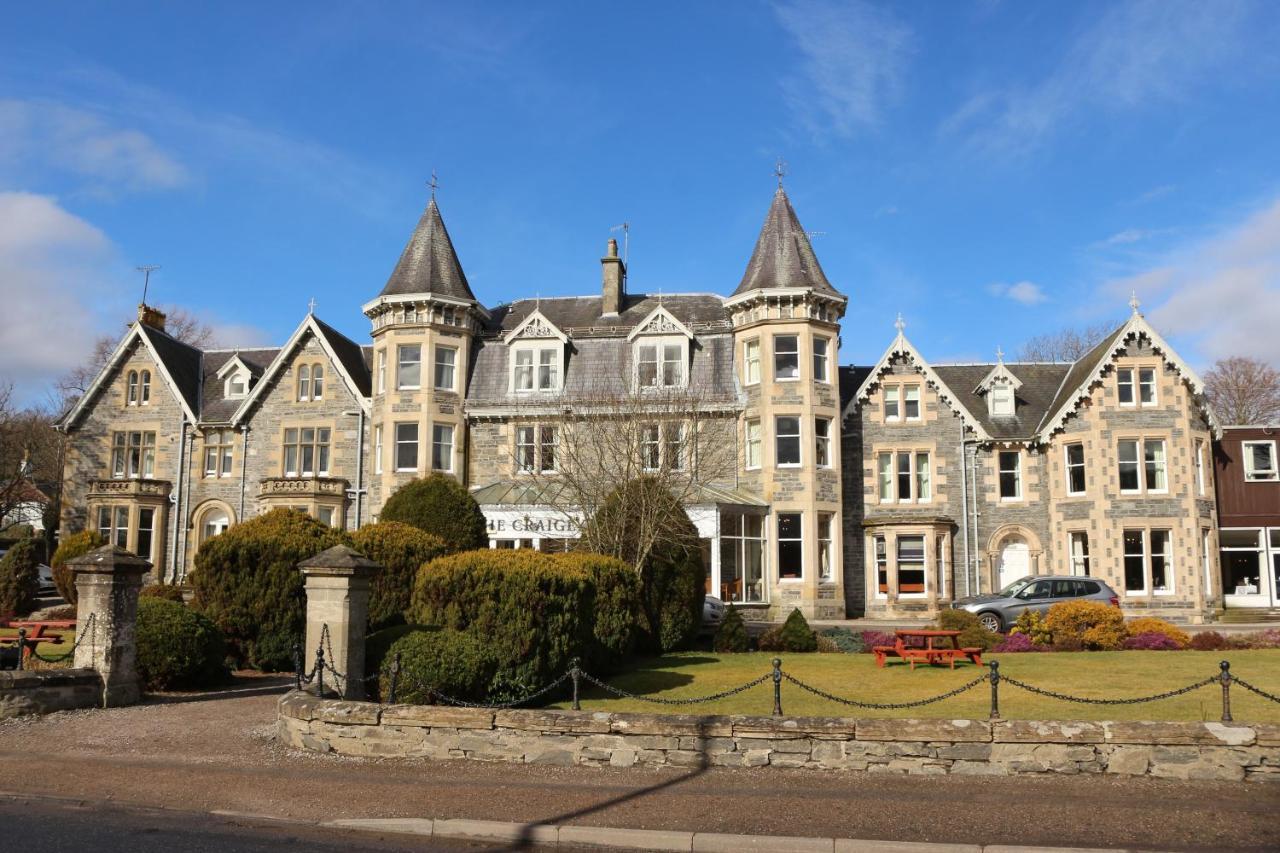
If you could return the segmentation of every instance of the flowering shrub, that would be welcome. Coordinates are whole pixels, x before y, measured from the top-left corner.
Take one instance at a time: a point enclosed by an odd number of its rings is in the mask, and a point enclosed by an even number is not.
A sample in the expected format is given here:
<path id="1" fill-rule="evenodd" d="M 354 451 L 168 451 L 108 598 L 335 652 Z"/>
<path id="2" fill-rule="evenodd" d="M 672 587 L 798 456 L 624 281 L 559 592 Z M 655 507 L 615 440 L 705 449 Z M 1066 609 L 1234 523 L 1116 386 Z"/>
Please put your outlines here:
<path id="1" fill-rule="evenodd" d="M 1178 650 L 1182 648 L 1177 642 L 1166 634 L 1157 632 L 1147 632 L 1127 637 L 1122 644 L 1122 648 L 1126 650 L 1150 650 L 1154 651 L 1165 650 Z"/>
<path id="2" fill-rule="evenodd" d="M 1127 624 L 1126 629 L 1129 638 L 1135 638 L 1145 634 L 1162 634 L 1174 642 L 1177 648 L 1187 648 L 1190 644 L 1190 638 L 1188 634 L 1167 621 L 1152 617 L 1141 617 L 1132 620 Z M 1130 648 L 1126 644 L 1125 648 Z"/>
<path id="3" fill-rule="evenodd" d="M 1227 648 L 1236 649 L 1275 649 L 1280 648 L 1280 629 L 1273 628 L 1262 631 L 1226 636 Z"/>
<path id="4" fill-rule="evenodd" d="M 1052 635 L 1038 612 L 1029 608 L 1021 613 L 1010 630 L 1010 635 L 1019 635 L 1028 637 L 1031 642 L 1038 645 L 1050 645 L 1053 641 Z"/>
<path id="5" fill-rule="evenodd" d="M 1042 644 L 1035 643 L 1030 635 L 1023 633 L 1015 633 L 1011 632 L 991 650 L 995 653 L 1014 653 L 1051 651 L 1050 647 Z"/>
<path id="6" fill-rule="evenodd" d="M 862 631 L 861 636 L 863 647 L 863 651 L 867 653 L 871 653 L 874 646 L 894 646 L 896 641 L 895 635 L 889 633 L 877 631 Z"/>
<path id="7" fill-rule="evenodd" d="M 1123 614 L 1120 609 L 1100 602 L 1079 599 L 1053 605 L 1049 610 L 1045 619 L 1045 626 L 1053 636 L 1055 645 L 1065 645 L 1077 639 L 1085 650 L 1112 650 L 1120 648 L 1126 634 Z"/>
<path id="8" fill-rule="evenodd" d="M 1191 649 L 1203 651 L 1216 651 L 1225 649 L 1229 647 L 1228 638 L 1219 632 L 1213 631 L 1206 631 L 1192 635 L 1189 646 Z"/>

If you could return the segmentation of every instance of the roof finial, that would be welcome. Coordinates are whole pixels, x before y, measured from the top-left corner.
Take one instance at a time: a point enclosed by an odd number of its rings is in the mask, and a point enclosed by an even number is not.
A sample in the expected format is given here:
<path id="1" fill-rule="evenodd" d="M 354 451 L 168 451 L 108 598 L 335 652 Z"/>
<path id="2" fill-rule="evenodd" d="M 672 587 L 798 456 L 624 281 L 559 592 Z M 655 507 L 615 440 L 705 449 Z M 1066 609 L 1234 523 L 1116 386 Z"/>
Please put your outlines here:
<path id="1" fill-rule="evenodd" d="M 436 171 L 437 170 L 433 169 L 431 175 L 428 185 L 430 189 L 431 198 L 434 202 L 436 195 L 436 191 L 438 187 L 438 181 Z"/>
<path id="2" fill-rule="evenodd" d="M 1140 315 L 1140 303 L 1136 294 L 1136 290 L 1131 291 L 1131 299 L 1129 303 L 1134 315 Z"/>
<path id="3" fill-rule="evenodd" d="M 780 155 L 776 160 L 774 174 L 777 179 L 779 189 L 783 188 L 783 179 L 787 173 L 787 165 Z"/>
<path id="4" fill-rule="evenodd" d="M 998 345 L 996 350 L 997 360 L 999 364 L 1003 364 L 1003 356 L 1004 354 L 1001 347 Z"/>
<path id="5" fill-rule="evenodd" d="M 313 296 L 308 303 L 309 315 L 314 315 L 316 305 L 317 303 Z"/>
<path id="6" fill-rule="evenodd" d="M 894 325 L 900 337 L 904 332 L 906 325 L 901 313 L 899 311 Z"/>

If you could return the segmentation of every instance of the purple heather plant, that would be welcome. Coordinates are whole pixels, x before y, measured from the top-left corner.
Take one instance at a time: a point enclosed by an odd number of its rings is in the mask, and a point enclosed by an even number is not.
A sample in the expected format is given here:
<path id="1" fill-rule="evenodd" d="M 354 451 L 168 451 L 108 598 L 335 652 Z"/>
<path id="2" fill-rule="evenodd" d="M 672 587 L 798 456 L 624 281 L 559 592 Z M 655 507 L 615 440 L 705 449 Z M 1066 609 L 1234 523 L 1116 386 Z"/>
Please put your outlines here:
<path id="1" fill-rule="evenodd" d="M 1161 633 L 1150 632 L 1136 635 L 1123 641 L 1122 648 L 1126 650 L 1149 650 L 1153 651 L 1170 650 L 1177 650 L 1181 647 L 1171 638 Z"/>
<path id="2" fill-rule="evenodd" d="M 863 646 L 863 652 L 868 653 L 872 653 L 874 646 L 894 646 L 896 641 L 895 635 L 889 633 L 877 631 L 863 631 L 861 635 Z"/>
<path id="3" fill-rule="evenodd" d="M 1050 651 L 1049 647 L 1035 644 L 1029 635 L 1020 633 L 1010 633 L 991 650 L 997 653 L 1017 653 Z"/>

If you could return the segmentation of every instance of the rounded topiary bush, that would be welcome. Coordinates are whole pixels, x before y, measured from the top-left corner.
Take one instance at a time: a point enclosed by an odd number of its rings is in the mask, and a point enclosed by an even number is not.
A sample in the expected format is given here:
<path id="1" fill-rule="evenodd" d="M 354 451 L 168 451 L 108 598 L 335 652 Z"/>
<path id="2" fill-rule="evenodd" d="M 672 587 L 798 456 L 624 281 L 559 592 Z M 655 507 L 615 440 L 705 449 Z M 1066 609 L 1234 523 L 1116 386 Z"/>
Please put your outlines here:
<path id="1" fill-rule="evenodd" d="M 795 652 L 812 652 L 817 650 L 817 642 L 815 632 L 811 629 L 801 611 L 797 608 L 791 612 L 782 627 L 779 638 L 782 651 Z"/>
<path id="2" fill-rule="evenodd" d="M 649 652 L 662 653 L 689 646 L 696 638 L 701 627 L 706 581 L 698 534 L 683 507 L 659 479 L 640 476 L 611 493 L 589 523 L 585 538 L 634 567 L 640 577 L 642 604 L 646 630 L 644 644 Z"/>
<path id="3" fill-rule="evenodd" d="M 136 630 L 137 668 L 144 690 L 162 690 L 207 687 L 226 680 L 225 655 L 225 642 L 222 634 L 210 619 L 174 601 L 148 596 L 139 599 Z"/>
<path id="4" fill-rule="evenodd" d="M 1053 638 L 1054 646 L 1070 651 L 1077 643 L 1085 650 L 1119 650 L 1126 635 L 1124 618 L 1120 608 L 1099 602 L 1084 600 L 1075 600 L 1056 604 L 1049 608 L 1044 621 L 1044 626 Z"/>
<path id="5" fill-rule="evenodd" d="M 55 585 L 60 595 L 70 604 L 77 604 L 78 598 L 72 571 L 65 565 L 68 561 L 98 548 L 106 543 L 98 531 L 86 530 L 63 536 L 50 562 Z"/>
<path id="6" fill-rule="evenodd" d="M 39 586 L 38 566 L 39 562 L 39 549 L 36 540 L 29 537 L 15 541 L 0 561 L 0 618 L 28 615 L 35 607 Z"/>
<path id="7" fill-rule="evenodd" d="M 748 651 L 750 646 L 749 637 L 739 609 L 730 604 L 722 621 L 713 638 L 713 650 L 720 653 L 740 653 Z"/>
<path id="8" fill-rule="evenodd" d="M 390 645 L 380 671 L 379 684 L 380 695 L 385 699 L 389 697 L 391 676 L 388 663 L 400 654 L 400 668 L 395 699 L 397 703 L 432 704 L 440 699 L 432 691 L 438 691 L 453 699 L 474 702 L 490 702 L 490 694 L 499 668 L 493 649 L 481 638 L 466 632 L 449 629 L 411 629 Z"/>
<path id="9" fill-rule="evenodd" d="M 143 587 L 139 593 L 140 598 L 158 598 L 178 603 L 184 603 L 184 596 L 180 587 L 170 584 L 150 584 Z"/>
<path id="10" fill-rule="evenodd" d="M 372 583 L 369 605 L 369 630 L 372 631 L 404 622 L 404 614 L 409 607 L 414 583 L 418 570 L 427 562 L 446 553 L 448 545 L 438 536 L 402 522 L 383 521 L 360 528 L 351 535 L 353 548 L 382 566 Z"/>
<path id="11" fill-rule="evenodd" d="M 449 551 L 454 552 L 488 547 L 487 521 L 473 497 L 456 479 L 444 474 L 436 473 L 424 478 L 413 480 L 396 490 L 386 501 L 379 517 L 381 522 L 401 522 L 437 536 L 444 541 Z"/>
<path id="12" fill-rule="evenodd" d="M 203 544 L 196 556 L 194 569 L 187 578 L 194 592 L 193 607 L 208 616 L 226 636 L 230 653 L 238 663 L 267 671 L 286 671 L 293 667 L 293 647 L 303 634 L 305 611 L 303 580 L 297 564 L 332 546 L 347 543 L 347 535 L 297 510 L 277 509 L 234 526 Z"/>
<path id="13" fill-rule="evenodd" d="M 641 635 L 641 622 L 643 616 L 640 579 L 629 565 L 616 558 L 584 552 L 572 552 L 553 556 L 557 564 L 586 572 L 592 577 L 595 586 L 593 628 L 596 649 L 582 658 L 583 665 L 606 669 L 611 668 L 633 651 Z"/>

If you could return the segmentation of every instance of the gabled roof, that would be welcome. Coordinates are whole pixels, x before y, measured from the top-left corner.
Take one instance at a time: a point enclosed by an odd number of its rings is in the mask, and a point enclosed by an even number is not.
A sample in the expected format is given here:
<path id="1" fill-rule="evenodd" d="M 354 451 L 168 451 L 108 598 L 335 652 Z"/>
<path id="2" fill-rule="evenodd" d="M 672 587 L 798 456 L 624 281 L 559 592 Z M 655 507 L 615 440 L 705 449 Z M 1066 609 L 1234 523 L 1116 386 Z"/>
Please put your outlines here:
<path id="1" fill-rule="evenodd" d="M 856 392 L 846 401 L 841 417 L 848 417 L 857 405 L 867 400 L 873 388 L 879 381 L 882 374 L 890 368 L 895 357 L 904 357 L 911 361 L 928 382 L 933 385 L 940 398 L 946 402 L 981 439 L 989 438 L 981 421 L 971 413 L 969 406 L 963 398 L 954 392 L 946 380 L 928 363 L 905 337 L 900 319 L 898 335 L 876 364 L 866 373 Z M 856 369 L 860 375 L 862 369 Z"/>
<path id="2" fill-rule="evenodd" d="M 695 337 L 692 332 L 663 306 L 659 304 L 642 320 L 631 331 L 628 336 L 629 341 L 641 335 L 666 335 L 679 334 L 691 339 Z"/>
<path id="3" fill-rule="evenodd" d="M 626 295 L 618 315 L 602 315 L 602 296 L 577 296 L 519 300 L 494 308 L 485 331 L 491 335 L 504 336 L 524 322 L 535 310 L 555 326 L 573 338 L 585 335 L 626 335 L 635 327 L 650 317 L 656 307 L 661 306 L 682 324 L 698 333 L 709 328 L 731 330 L 730 318 L 721 296 L 702 293 Z"/>
<path id="4" fill-rule="evenodd" d="M 1138 310 L 1135 303 L 1135 310 L 1128 320 L 1071 366 L 1071 370 L 1064 379 L 1038 430 L 1047 438 L 1060 428 L 1082 399 L 1088 396 L 1093 385 L 1098 382 L 1109 367 L 1115 355 L 1127 345 L 1129 341 L 1144 337 L 1150 341 L 1152 348 L 1161 354 L 1164 361 L 1175 369 L 1188 384 L 1200 403 L 1215 435 L 1221 435 L 1221 427 L 1215 414 L 1204 399 L 1204 383 L 1198 375 L 1150 325 Z"/>
<path id="5" fill-rule="evenodd" d="M 979 395 L 988 391 L 996 382 L 1003 382 L 1009 384 L 1016 390 L 1023 384 L 1021 379 L 1011 371 L 1001 358 L 983 378 L 974 389 L 974 393 Z"/>
<path id="6" fill-rule="evenodd" d="M 225 350 L 208 350 L 204 352 L 203 369 L 204 373 L 201 405 L 199 417 L 201 423 L 220 424 L 229 423 L 243 401 L 243 397 L 229 399 L 225 397 L 223 379 L 231 366 L 237 363 L 244 364 L 251 376 L 250 391 L 279 353 L 279 348 L 244 348 L 231 351 Z"/>
<path id="7" fill-rule="evenodd" d="M 1039 426 L 1069 368 L 1066 363 L 1004 363 L 997 365 L 980 363 L 975 364 L 935 365 L 934 370 L 956 393 L 957 400 L 972 412 L 987 435 L 994 440 L 1030 440 L 1036 438 Z M 998 366 L 1014 378 L 1016 387 L 1014 414 L 992 417 L 986 397 L 987 389 L 986 381 Z"/>
<path id="8" fill-rule="evenodd" d="M 476 302 L 475 297 L 470 288 L 433 196 L 425 210 L 380 295 L 393 296 L 432 294 Z"/>
<path id="9" fill-rule="evenodd" d="M 69 428 L 76 422 L 103 388 L 111 374 L 116 371 L 135 342 L 147 348 L 156 364 L 159 377 L 172 393 L 190 422 L 195 423 L 202 383 L 202 352 L 157 329 L 135 322 L 122 338 L 99 373 L 86 391 L 69 411 L 59 419 L 59 426 Z"/>
<path id="10" fill-rule="evenodd" d="M 540 339 L 552 338 L 557 339 L 562 343 L 568 343 L 568 336 L 541 312 L 540 308 L 535 308 L 518 325 L 503 336 L 503 342 L 509 344 L 516 338 L 524 337 L 534 339 Z"/>
<path id="11" fill-rule="evenodd" d="M 739 296 L 755 290 L 782 288 L 801 288 L 843 298 L 828 281 L 812 248 L 808 235 L 804 230 L 783 188 L 779 186 L 775 194 L 744 275 L 733 296 Z"/>
<path id="12" fill-rule="evenodd" d="M 354 343 L 312 314 L 308 314 L 289 339 L 278 351 L 262 376 L 232 415 L 229 422 L 234 425 L 240 422 L 272 381 L 288 363 L 291 356 L 308 332 L 315 336 L 337 370 L 339 376 L 367 414 L 370 408 L 369 398 L 370 378 L 360 345 Z M 353 377 L 352 370 L 357 371 Z"/>

